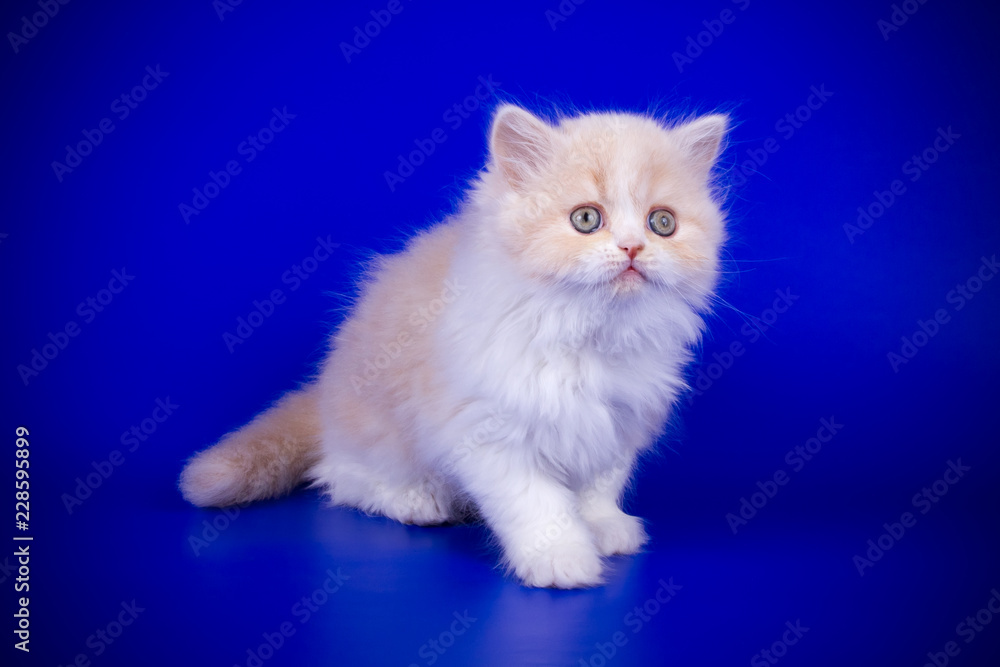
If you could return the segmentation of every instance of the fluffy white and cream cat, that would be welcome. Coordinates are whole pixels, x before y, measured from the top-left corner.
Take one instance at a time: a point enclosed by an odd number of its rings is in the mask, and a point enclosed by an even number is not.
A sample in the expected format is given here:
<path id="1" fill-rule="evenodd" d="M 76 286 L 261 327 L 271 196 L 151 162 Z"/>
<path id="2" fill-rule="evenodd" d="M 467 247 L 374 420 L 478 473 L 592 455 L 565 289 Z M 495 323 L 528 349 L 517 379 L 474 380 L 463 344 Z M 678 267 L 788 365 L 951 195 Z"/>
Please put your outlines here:
<path id="1" fill-rule="evenodd" d="M 600 584 L 603 556 L 635 553 L 648 540 L 641 521 L 620 509 L 638 455 L 652 446 L 685 386 L 684 373 L 717 282 L 724 223 L 711 176 L 727 126 L 727 117 L 713 114 L 671 127 L 646 116 L 622 113 L 587 113 L 551 124 L 518 107 L 505 104 L 496 110 L 490 131 L 488 164 L 473 182 L 459 212 L 411 239 L 403 252 L 379 258 L 369 270 L 354 309 L 336 332 L 317 377 L 189 461 L 179 480 L 184 498 L 199 506 L 226 506 L 284 494 L 305 480 L 323 489 L 334 503 L 420 525 L 440 524 L 478 515 L 496 533 L 506 565 L 528 586 L 571 588 Z"/>

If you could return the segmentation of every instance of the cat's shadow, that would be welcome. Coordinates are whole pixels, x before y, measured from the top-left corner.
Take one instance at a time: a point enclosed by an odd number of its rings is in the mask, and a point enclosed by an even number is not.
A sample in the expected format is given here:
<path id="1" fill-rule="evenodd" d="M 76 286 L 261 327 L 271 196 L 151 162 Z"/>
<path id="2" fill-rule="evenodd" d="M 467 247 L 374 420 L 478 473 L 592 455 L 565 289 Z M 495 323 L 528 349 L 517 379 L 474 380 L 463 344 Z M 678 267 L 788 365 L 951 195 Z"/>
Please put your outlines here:
<path id="1" fill-rule="evenodd" d="M 332 553 L 347 557 L 362 555 L 369 561 L 391 561 L 410 558 L 419 558 L 420 554 L 431 552 L 441 552 L 479 558 L 495 553 L 490 532 L 475 514 L 470 515 L 460 522 L 431 526 L 406 525 L 378 515 L 368 515 L 356 509 L 341 507 L 324 507 L 316 514 L 315 527 L 316 538 Z"/>
<path id="2" fill-rule="evenodd" d="M 630 584 L 641 565 L 643 555 L 607 558 L 606 585 L 596 588 L 568 591 L 553 589 L 533 589 L 524 587 L 498 564 L 501 552 L 493 534 L 476 513 L 468 513 L 461 522 L 432 526 L 406 525 L 384 517 L 367 515 L 353 508 L 337 507 L 324 507 L 315 514 L 314 525 L 315 537 L 329 555 L 341 562 L 363 563 L 374 570 L 381 570 L 387 578 L 394 578 L 394 573 L 402 573 L 423 581 L 453 581 L 469 590 L 479 589 L 481 594 L 494 598 L 501 596 L 515 606 L 518 599 L 527 604 L 536 604 L 539 598 L 561 600 L 576 597 L 591 598 L 621 594 Z M 565 602 L 571 607 L 576 603 Z"/>

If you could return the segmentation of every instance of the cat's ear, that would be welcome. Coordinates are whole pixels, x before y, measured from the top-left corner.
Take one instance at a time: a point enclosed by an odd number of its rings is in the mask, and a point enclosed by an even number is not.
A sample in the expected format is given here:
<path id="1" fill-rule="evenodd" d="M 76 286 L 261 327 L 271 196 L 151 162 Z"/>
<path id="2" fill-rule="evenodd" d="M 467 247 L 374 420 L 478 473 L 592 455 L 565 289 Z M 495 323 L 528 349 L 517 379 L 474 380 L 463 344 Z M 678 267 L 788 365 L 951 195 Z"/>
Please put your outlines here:
<path id="1" fill-rule="evenodd" d="M 490 152 L 493 160 L 508 183 L 516 189 L 520 189 L 535 176 L 542 172 L 551 161 L 553 154 L 553 128 L 526 110 L 510 104 L 503 104 L 495 112 L 490 133 Z"/>
<path id="2" fill-rule="evenodd" d="M 711 170 L 720 154 L 722 142 L 729 127 L 729 117 L 721 114 L 711 114 L 696 119 L 683 125 L 676 127 L 673 131 L 688 159 L 692 167 L 700 170 L 706 174 Z"/>

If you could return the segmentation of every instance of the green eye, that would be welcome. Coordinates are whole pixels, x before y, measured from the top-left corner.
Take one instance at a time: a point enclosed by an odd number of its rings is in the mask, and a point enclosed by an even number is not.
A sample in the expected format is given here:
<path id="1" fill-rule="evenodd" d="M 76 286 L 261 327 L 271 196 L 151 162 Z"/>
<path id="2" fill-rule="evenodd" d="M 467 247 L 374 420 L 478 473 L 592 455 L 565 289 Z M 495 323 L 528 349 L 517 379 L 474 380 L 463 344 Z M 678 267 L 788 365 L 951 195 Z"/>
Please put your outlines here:
<path id="1" fill-rule="evenodd" d="M 651 231 L 661 236 L 667 237 L 675 233 L 677 226 L 676 220 L 673 213 L 667 209 L 660 208 L 652 211 L 648 217 L 648 225 Z"/>
<path id="2" fill-rule="evenodd" d="M 595 207 L 589 206 L 583 206 L 574 210 L 571 214 L 570 219 L 572 224 L 577 231 L 589 235 L 601 227 L 601 214 Z"/>

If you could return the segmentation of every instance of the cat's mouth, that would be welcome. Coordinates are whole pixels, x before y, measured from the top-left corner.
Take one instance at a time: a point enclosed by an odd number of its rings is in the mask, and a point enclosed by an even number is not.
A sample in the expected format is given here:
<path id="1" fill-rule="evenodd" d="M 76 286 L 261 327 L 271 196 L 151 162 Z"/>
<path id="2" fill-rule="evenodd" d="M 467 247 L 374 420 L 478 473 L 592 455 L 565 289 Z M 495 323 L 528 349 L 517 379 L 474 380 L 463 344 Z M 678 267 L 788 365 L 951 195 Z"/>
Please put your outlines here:
<path id="1" fill-rule="evenodd" d="M 645 275 L 638 267 L 636 267 L 632 262 L 619 274 L 619 278 L 628 279 L 643 280 L 647 279 Z"/>
<path id="2" fill-rule="evenodd" d="M 643 271 L 631 263 L 615 277 L 613 281 L 619 289 L 631 290 L 638 288 L 640 284 L 647 282 L 647 278 Z"/>

